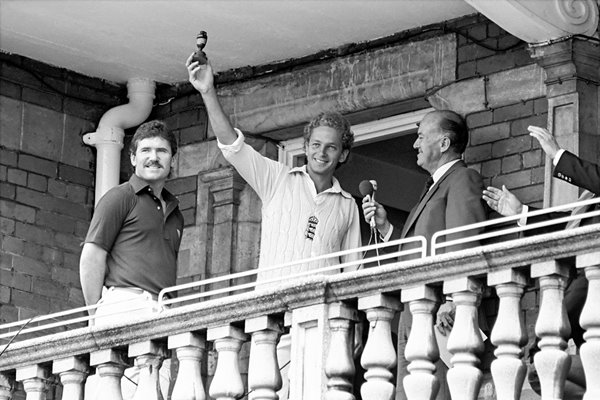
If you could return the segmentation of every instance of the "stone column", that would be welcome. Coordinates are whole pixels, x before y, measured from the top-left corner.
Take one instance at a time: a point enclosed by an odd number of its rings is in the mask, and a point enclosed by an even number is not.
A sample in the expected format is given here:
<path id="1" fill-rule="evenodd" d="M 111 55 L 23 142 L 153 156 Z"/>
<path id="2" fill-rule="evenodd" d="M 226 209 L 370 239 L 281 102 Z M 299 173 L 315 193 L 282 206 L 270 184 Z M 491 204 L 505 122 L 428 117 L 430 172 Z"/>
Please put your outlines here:
<path id="1" fill-rule="evenodd" d="M 526 276 L 522 273 L 512 269 L 499 271 L 488 273 L 488 285 L 495 287 L 500 301 L 497 319 L 491 334 L 491 341 L 497 347 L 494 353 L 497 358 L 492 362 L 491 371 L 496 389 L 498 400 L 519 400 L 526 372 L 526 367 L 522 359 L 523 347 L 527 342 L 527 336 L 525 332 L 523 317 L 520 304 L 526 284 Z"/>
<path id="2" fill-rule="evenodd" d="M 22 382 L 27 400 L 46 400 L 46 393 L 48 389 L 46 382 L 50 372 L 45 368 L 37 364 L 26 367 L 18 368 L 16 371 L 16 380 Z"/>
<path id="3" fill-rule="evenodd" d="M 206 344 L 205 338 L 196 333 L 191 332 L 187 332 L 168 337 L 168 349 L 175 349 L 179 363 L 179 367 L 177 376 L 171 396 L 171 400 L 206 400 L 204 385 L 202 381 L 201 368 L 202 359 L 205 352 Z"/>
<path id="4" fill-rule="evenodd" d="M 482 291 L 481 283 L 471 278 L 465 277 L 445 281 L 443 288 L 444 294 L 451 294 L 456 308 L 454 324 L 447 343 L 448 350 L 452 355 L 451 362 L 452 366 L 447 373 L 447 380 L 452 398 L 468 400 L 475 400 L 478 395 L 483 375 L 479 367 L 480 360 L 478 356 L 484 351 L 483 343 L 479 329 L 477 308 L 479 304 Z"/>
<path id="5" fill-rule="evenodd" d="M 440 385 L 439 379 L 435 374 L 436 368 L 435 364 L 439 357 L 439 349 L 434 332 L 435 312 L 440 300 L 434 289 L 425 285 L 403 289 L 401 293 L 401 300 L 407 304 L 413 319 L 409 337 L 405 350 L 405 359 L 410 362 L 407 368 L 409 375 L 405 376 L 402 383 L 407 397 L 412 400 L 431 400 L 436 398 Z"/>
<path id="6" fill-rule="evenodd" d="M 329 307 L 329 347 L 327 351 L 327 358 L 325 364 L 325 373 L 328 377 L 327 384 L 327 391 L 324 397 L 327 400 L 355 400 L 353 393 L 353 384 L 355 369 L 353 357 L 354 331 L 354 324 L 358 319 L 357 311 L 354 309 L 342 303 L 332 303 Z"/>
<path id="7" fill-rule="evenodd" d="M 569 268 L 554 261 L 531 264 L 531 278 L 538 278 L 541 295 L 540 308 L 535 327 L 535 333 L 540 338 L 539 345 L 540 351 L 535 354 L 534 362 L 540 381 L 542 399 L 562 399 L 566 377 L 572 361 L 566 351 L 568 338 L 571 332 L 564 302 L 564 293 L 569 273 Z"/>
<path id="8" fill-rule="evenodd" d="M 365 370 L 365 382 L 360 389 L 364 400 L 379 399 L 393 399 L 395 392 L 395 387 L 393 382 L 395 378 L 391 370 L 397 365 L 397 358 L 393 343 L 391 329 L 391 322 L 396 312 L 402 309 L 399 299 L 386 295 L 378 294 L 358 299 L 358 309 L 365 311 L 369 326 L 368 338 L 361 359 L 361 364 Z"/>
<path id="9" fill-rule="evenodd" d="M 585 343 L 581 344 L 580 354 L 585 373 L 587 386 L 584 400 L 590 400 L 600 398 L 600 380 L 596 378 L 600 376 L 600 309 L 598 305 L 600 301 L 600 251 L 577 256 L 576 264 L 578 268 L 584 269 L 586 277 L 589 282 L 588 293 L 585 304 L 580 317 L 580 324 L 586 331 L 584 334 Z"/>
<path id="10" fill-rule="evenodd" d="M 245 186 L 245 182 L 231 166 L 199 174 L 199 178 L 205 188 L 208 187 L 212 201 L 212 226 L 209 226 L 209 236 L 212 236 L 211 247 L 206 250 L 211 252 L 211 257 L 207 259 L 206 278 L 225 275 L 236 272 L 235 267 L 236 263 L 237 245 L 237 235 L 238 210 L 240 202 L 240 193 Z M 229 286 L 227 282 L 213 285 L 212 289 Z M 203 188 L 199 184 L 199 189 Z"/>
<path id="11" fill-rule="evenodd" d="M 93 383 L 93 387 L 90 394 L 92 400 L 110 399 L 115 400 L 123 400 L 121 388 L 121 379 L 127 366 L 124 355 L 119 351 L 111 349 L 105 349 L 90 353 L 90 366 L 95 366 L 97 378 Z M 89 397 L 86 392 L 86 399 Z"/>
<path id="12" fill-rule="evenodd" d="M 269 399 L 278 400 L 277 392 L 282 386 L 282 379 L 278 364 L 277 355 L 277 341 L 281 331 L 280 325 L 279 321 L 269 316 L 261 316 L 245 320 L 245 333 L 251 334 L 251 345 L 249 361 L 248 379 L 249 399 Z"/>
<path id="13" fill-rule="evenodd" d="M 532 45 L 530 49 L 531 55 L 545 71 L 548 103 L 548 127 L 556 137 L 560 146 L 589 161 L 596 161 L 600 145 L 600 122 L 599 99 L 600 69 L 600 47 L 598 43 L 575 37 L 543 45 Z M 561 180 L 551 179 L 552 163 L 546 159 L 546 167 L 544 205 L 549 206 L 575 201 L 578 196 L 578 188 Z"/>
<path id="14" fill-rule="evenodd" d="M 84 396 L 84 383 L 88 374 L 89 370 L 87 363 L 79 357 L 70 357 L 66 358 L 60 359 L 54 361 L 52 367 L 52 372 L 59 375 L 63 388 L 62 396 L 61 400 L 83 400 Z"/>
<path id="15" fill-rule="evenodd" d="M 241 397 L 244 393 L 244 386 L 240 372 L 239 361 L 239 354 L 241 346 L 247 339 L 247 335 L 240 329 L 231 325 L 221 326 L 207 329 L 207 340 L 214 341 L 214 348 L 218 352 L 217 365 L 214 376 L 209 389 L 209 395 L 216 400 L 233 400 Z"/>
<path id="16" fill-rule="evenodd" d="M 166 350 L 163 344 L 151 340 L 142 342 L 134 343 L 129 345 L 128 353 L 129 357 L 134 357 L 138 375 L 137 387 L 134 395 L 133 400 L 163 400 L 161 389 L 161 385 L 167 386 L 167 391 L 169 383 L 168 375 L 164 377 L 160 377 L 159 372 L 166 354 Z"/>

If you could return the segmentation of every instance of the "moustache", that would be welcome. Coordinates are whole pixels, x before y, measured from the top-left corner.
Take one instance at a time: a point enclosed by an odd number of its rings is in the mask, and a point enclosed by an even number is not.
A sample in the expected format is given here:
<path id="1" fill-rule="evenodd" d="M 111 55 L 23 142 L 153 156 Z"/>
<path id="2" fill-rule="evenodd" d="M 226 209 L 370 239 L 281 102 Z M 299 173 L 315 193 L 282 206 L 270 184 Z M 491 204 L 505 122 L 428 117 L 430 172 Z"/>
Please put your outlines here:
<path id="1" fill-rule="evenodd" d="M 160 162 L 156 161 L 152 161 L 143 165 L 145 166 L 143 167 L 153 167 L 164 168 Z"/>

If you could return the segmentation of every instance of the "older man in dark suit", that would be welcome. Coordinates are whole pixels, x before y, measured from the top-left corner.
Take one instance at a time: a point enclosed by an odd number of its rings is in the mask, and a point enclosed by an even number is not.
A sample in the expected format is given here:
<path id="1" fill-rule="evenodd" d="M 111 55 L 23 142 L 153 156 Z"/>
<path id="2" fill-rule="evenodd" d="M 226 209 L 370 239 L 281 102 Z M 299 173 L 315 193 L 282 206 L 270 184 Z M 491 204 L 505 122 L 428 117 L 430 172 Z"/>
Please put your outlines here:
<path id="1" fill-rule="evenodd" d="M 479 172 L 469 169 L 461 159 L 468 142 L 468 130 L 463 117 L 451 111 L 432 111 L 425 116 L 419 125 L 418 136 L 413 146 L 418 151 L 417 164 L 431 174 L 419 202 L 411 211 L 402 229 L 394 228 L 387 219 L 387 213 L 381 204 L 373 201 L 367 195 L 363 200 L 363 212 L 367 221 L 374 217 L 377 228 L 383 238 L 389 240 L 421 235 L 429 241 L 435 232 L 482 221 L 487 218 L 487 211 L 480 195 L 483 182 Z M 473 243 L 454 246 L 450 249 L 456 250 L 468 247 L 474 247 Z M 460 236 L 469 236 L 473 233 L 466 231 Z M 453 234 L 452 239 L 461 237 Z"/>
<path id="2" fill-rule="evenodd" d="M 363 210 L 365 218 L 369 222 L 373 217 L 377 228 L 384 241 L 419 235 L 424 236 L 429 242 L 435 232 L 456 227 L 483 221 L 487 218 L 487 211 L 480 194 L 484 184 L 479 173 L 473 169 L 469 169 L 461 159 L 468 142 L 468 128 L 463 118 L 455 112 L 445 110 L 428 113 L 419 124 L 418 136 L 413 146 L 418 152 L 417 164 L 431 174 L 419 202 L 411 211 L 403 228 L 399 230 L 389 223 L 384 207 L 367 196 L 363 200 Z M 401 314 L 398 336 L 398 364 L 397 400 L 406 398 L 402 385 L 402 378 L 407 375 L 406 368 L 408 364 L 404 358 L 404 351 L 412 322 L 410 311 L 406 310 Z M 453 323 L 453 307 L 450 302 L 438 314 L 437 322 L 440 329 L 448 333 Z M 446 367 L 438 361 L 436 374 L 441 384 L 437 399 L 450 399 L 445 378 Z M 478 241 L 445 248 L 446 252 L 479 245 Z M 473 235 L 474 231 L 465 231 L 458 235 L 453 235 L 450 239 Z"/>

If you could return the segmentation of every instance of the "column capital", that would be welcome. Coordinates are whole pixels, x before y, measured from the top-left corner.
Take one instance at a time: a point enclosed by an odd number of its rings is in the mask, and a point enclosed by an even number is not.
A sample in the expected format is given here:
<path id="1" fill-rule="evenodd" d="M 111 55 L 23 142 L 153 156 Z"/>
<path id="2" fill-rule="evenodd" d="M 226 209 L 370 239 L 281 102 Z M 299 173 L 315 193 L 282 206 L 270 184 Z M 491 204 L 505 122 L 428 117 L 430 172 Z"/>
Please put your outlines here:
<path id="1" fill-rule="evenodd" d="M 245 188 L 245 181 L 233 167 L 229 166 L 222 168 L 208 171 L 199 174 L 199 178 L 203 183 L 207 184 L 210 191 L 214 198 L 214 207 L 231 204 L 239 205 L 239 192 Z"/>
<path id="2" fill-rule="evenodd" d="M 541 67 L 545 70 L 547 77 L 545 82 L 547 86 L 557 85 L 561 85 L 566 82 L 580 79 L 596 85 L 600 83 L 600 72 L 598 66 L 600 62 L 600 44 L 584 39 L 576 37 L 571 37 L 563 40 L 547 44 L 530 46 L 529 50 L 531 55 Z"/>
<path id="3" fill-rule="evenodd" d="M 598 6 L 596 0 L 573 0 L 569 1 L 559 0 L 532 1 L 527 0 L 464 0 L 469 4 L 511 34 L 529 43 L 536 43 L 545 42 L 572 35 L 585 35 L 590 36 L 594 35 L 598 26 L 599 16 Z"/>

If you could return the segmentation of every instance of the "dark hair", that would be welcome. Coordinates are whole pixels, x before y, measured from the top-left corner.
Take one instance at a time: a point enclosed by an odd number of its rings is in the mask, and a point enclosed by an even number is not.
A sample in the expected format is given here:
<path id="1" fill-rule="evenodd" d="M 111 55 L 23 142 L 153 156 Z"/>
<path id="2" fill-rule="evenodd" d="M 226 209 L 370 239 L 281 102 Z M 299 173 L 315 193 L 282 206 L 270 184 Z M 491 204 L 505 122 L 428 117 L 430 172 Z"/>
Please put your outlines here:
<path id="1" fill-rule="evenodd" d="M 172 156 L 176 155 L 178 147 L 175 135 L 170 131 L 169 131 L 165 122 L 158 120 L 152 120 L 140 125 L 137 129 L 130 143 L 129 150 L 131 154 L 135 154 L 139 142 L 144 139 L 149 138 L 160 137 L 169 142 L 171 149 Z"/>
<path id="2" fill-rule="evenodd" d="M 458 154 L 462 154 L 466 149 L 469 137 L 468 136 L 468 128 L 465 119 L 456 112 L 448 110 L 442 110 L 434 112 L 440 116 L 438 124 L 441 130 L 448 135 L 451 143 L 450 147 Z"/>
<path id="3" fill-rule="evenodd" d="M 342 150 L 350 150 L 354 142 L 354 135 L 351 129 L 350 123 L 338 112 L 321 112 L 308 123 L 304 128 L 304 142 L 308 143 L 314 129 L 321 126 L 331 127 L 341 134 Z"/>

